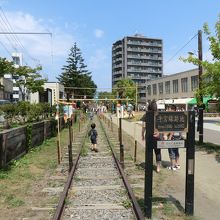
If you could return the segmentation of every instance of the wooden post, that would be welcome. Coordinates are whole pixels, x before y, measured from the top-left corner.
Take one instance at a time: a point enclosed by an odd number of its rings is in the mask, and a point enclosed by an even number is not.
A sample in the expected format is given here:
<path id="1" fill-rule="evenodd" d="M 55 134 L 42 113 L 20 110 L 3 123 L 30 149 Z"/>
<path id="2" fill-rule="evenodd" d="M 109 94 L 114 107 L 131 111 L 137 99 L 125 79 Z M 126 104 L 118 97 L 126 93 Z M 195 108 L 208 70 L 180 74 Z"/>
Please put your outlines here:
<path id="1" fill-rule="evenodd" d="M 135 140 L 134 153 L 134 162 L 136 162 L 137 148 L 137 140 Z"/>
<path id="2" fill-rule="evenodd" d="M 57 140 L 57 153 L 58 159 L 58 163 L 59 165 L 61 161 L 60 156 L 59 142 L 59 140 Z"/>
<path id="3" fill-rule="evenodd" d="M 68 119 L 69 131 L 69 143 L 68 147 L 69 157 L 69 173 L 71 170 L 73 165 L 72 150 L 72 137 L 71 126 L 70 119 Z"/>
<path id="4" fill-rule="evenodd" d="M 152 215 L 152 194 L 153 174 L 153 138 L 154 128 L 154 112 L 150 111 L 146 112 L 146 118 L 145 125 L 146 129 L 145 142 L 145 179 L 144 198 L 144 209 L 146 217 L 151 219 Z"/>
<path id="5" fill-rule="evenodd" d="M 122 118 L 119 118 L 119 137 L 120 151 L 120 162 L 122 166 L 123 169 L 124 167 L 124 147 L 122 143 Z"/>
<path id="6" fill-rule="evenodd" d="M 195 112 L 189 112 L 188 117 L 188 130 L 187 137 L 186 156 L 186 173 L 185 192 L 185 213 L 188 215 L 193 215 L 194 213 L 194 186 L 195 166 Z"/>

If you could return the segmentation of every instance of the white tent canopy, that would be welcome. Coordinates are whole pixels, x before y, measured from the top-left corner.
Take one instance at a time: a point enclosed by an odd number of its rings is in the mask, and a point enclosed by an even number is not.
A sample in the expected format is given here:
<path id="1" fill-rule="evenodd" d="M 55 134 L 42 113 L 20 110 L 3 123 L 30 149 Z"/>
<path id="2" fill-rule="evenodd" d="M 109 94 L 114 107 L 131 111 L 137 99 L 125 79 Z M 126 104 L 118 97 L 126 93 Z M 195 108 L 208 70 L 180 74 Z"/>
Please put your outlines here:
<path id="1" fill-rule="evenodd" d="M 173 105 L 178 104 L 183 104 L 187 105 L 190 100 L 191 102 L 192 98 L 182 98 L 180 99 L 167 99 L 159 100 L 157 101 L 157 105 L 158 109 L 165 109 L 165 105 L 168 104 L 175 104 Z M 186 105 L 186 110 L 187 108 L 187 107 Z"/>

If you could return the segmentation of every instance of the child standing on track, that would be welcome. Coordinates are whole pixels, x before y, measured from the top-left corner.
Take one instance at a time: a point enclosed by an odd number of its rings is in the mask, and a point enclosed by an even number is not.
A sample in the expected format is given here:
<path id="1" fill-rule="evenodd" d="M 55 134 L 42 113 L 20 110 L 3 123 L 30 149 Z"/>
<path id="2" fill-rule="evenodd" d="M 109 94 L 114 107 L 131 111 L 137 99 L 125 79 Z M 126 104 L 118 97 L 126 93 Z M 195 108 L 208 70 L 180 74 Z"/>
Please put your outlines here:
<path id="1" fill-rule="evenodd" d="M 91 144 L 92 144 L 91 149 L 93 151 L 98 152 L 97 145 L 97 138 L 98 134 L 96 128 L 95 130 L 96 124 L 94 123 L 91 124 L 91 129 L 88 134 L 90 136 Z"/>

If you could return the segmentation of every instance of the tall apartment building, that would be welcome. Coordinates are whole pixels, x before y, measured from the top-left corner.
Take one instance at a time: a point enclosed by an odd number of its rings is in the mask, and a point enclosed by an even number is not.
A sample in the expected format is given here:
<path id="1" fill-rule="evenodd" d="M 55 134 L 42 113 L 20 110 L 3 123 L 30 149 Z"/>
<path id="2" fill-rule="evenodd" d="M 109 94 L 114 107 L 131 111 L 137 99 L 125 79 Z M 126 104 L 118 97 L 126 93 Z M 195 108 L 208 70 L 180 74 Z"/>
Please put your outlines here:
<path id="1" fill-rule="evenodd" d="M 115 42 L 112 47 L 112 87 L 116 84 L 118 80 L 125 78 L 129 78 L 133 80 L 137 84 L 139 97 L 138 102 L 140 104 L 146 104 L 146 81 L 160 77 L 163 75 L 163 43 L 161 39 L 157 39 L 145 37 L 139 34 L 132 36 L 127 36 L 120 40 Z"/>

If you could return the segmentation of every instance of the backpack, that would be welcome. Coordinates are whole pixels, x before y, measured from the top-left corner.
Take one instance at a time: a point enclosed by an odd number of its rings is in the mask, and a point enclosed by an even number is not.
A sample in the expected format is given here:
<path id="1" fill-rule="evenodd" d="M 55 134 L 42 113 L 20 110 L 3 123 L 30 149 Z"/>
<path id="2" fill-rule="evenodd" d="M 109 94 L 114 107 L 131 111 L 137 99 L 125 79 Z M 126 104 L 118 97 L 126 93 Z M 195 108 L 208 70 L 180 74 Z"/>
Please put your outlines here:
<path id="1" fill-rule="evenodd" d="M 88 137 L 89 135 L 91 139 L 96 139 L 97 135 L 97 131 L 95 129 L 91 129 L 88 134 Z"/>

